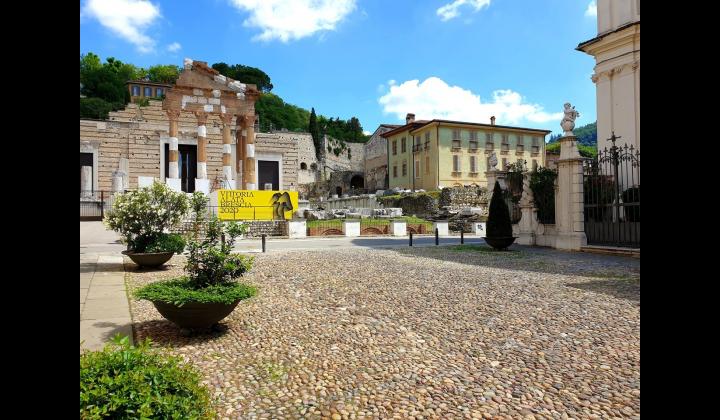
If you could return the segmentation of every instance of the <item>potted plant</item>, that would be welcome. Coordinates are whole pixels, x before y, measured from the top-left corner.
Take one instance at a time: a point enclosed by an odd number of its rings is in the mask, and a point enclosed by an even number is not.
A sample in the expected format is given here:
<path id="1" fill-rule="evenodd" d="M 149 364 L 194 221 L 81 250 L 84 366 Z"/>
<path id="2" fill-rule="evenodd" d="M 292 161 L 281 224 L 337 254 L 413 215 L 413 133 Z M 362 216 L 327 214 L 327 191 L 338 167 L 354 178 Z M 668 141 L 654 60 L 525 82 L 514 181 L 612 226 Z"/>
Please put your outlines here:
<path id="1" fill-rule="evenodd" d="M 517 238 L 512 236 L 512 226 L 509 213 L 509 210 L 504 198 L 503 192 L 498 182 L 496 181 L 490 203 L 489 213 L 486 225 L 486 235 L 484 239 L 489 245 L 498 250 L 507 249 Z"/>
<path id="2" fill-rule="evenodd" d="M 185 247 L 185 241 L 180 235 L 167 233 L 170 228 L 182 221 L 189 209 L 189 200 L 185 193 L 173 191 L 162 183 L 156 182 L 151 186 L 118 194 L 115 199 L 111 210 L 105 220 L 106 226 L 120 234 L 128 249 L 123 253 L 139 266 L 150 267 L 157 267 L 165 263 L 176 253 L 181 253 Z"/>
<path id="3" fill-rule="evenodd" d="M 218 322 L 230 314 L 240 301 L 254 296 L 257 292 L 255 287 L 235 281 L 252 267 L 253 258 L 231 253 L 236 238 L 244 233 L 246 225 L 234 222 L 223 223 L 213 216 L 209 221 L 205 222 L 207 206 L 205 197 L 199 192 L 192 199 L 195 216 L 194 238 L 190 240 L 187 247 L 188 255 L 185 267 L 186 275 L 176 278 L 149 284 L 135 291 L 135 298 L 151 301 L 161 315 L 181 328 L 183 334 L 218 326 Z M 205 225 L 204 238 L 200 238 L 201 225 Z"/>

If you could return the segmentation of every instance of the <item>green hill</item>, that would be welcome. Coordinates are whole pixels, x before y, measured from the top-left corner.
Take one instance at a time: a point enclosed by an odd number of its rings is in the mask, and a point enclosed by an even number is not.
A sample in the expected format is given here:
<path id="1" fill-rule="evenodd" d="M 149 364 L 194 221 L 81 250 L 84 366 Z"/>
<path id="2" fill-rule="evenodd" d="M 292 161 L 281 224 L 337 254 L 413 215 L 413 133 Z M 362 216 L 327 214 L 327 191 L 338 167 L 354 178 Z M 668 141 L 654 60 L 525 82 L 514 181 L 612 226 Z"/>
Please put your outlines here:
<path id="1" fill-rule="evenodd" d="M 146 79 L 153 82 L 174 83 L 183 68 L 173 65 L 155 65 L 146 69 L 109 57 L 103 64 L 98 56 L 90 52 L 80 56 L 80 118 L 107 119 L 109 112 L 124 108 L 131 99 L 124 83 L 129 80 Z M 273 85 L 269 76 L 260 69 L 240 64 L 229 65 L 223 62 L 212 64 L 212 68 L 226 76 L 244 83 L 255 84 L 262 93 L 255 105 L 261 131 L 283 130 L 308 132 L 311 112 L 305 109 L 286 102 L 280 97 L 272 93 Z M 318 135 L 324 134 L 344 142 L 366 142 L 370 136 L 363 135 L 363 127 L 355 116 L 347 120 L 317 115 Z"/>
<path id="2" fill-rule="evenodd" d="M 573 129 L 573 132 L 577 138 L 578 143 L 584 145 L 588 146 L 597 147 L 597 126 L 596 122 L 594 122 L 584 126 Z M 562 136 L 559 134 L 550 137 L 548 144 L 555 143 Z"/>

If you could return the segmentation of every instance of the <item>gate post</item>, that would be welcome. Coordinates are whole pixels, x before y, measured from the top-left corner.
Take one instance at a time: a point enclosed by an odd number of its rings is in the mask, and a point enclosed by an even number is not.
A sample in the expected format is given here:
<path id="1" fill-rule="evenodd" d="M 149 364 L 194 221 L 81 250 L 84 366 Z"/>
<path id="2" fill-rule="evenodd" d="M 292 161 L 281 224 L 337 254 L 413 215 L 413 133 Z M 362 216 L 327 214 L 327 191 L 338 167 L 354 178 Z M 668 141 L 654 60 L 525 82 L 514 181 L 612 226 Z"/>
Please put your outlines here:
<path id="1" fill-rule="evenodd" d="M 577 138 L 573 135 L 568 135 L 559 139 L 561 146 L 560 158 L 557 162 L 558 170 L 555 206 L 556 226 L 558 234 L 555 247 L 559 249 L 578 250 L 587 245 L 587 238 L 584 231 L 584 202 L 583 179 L 583 159 L 580 155 L 577 146 Z"/>
<path id="2" fill-rule="evenodd" d="M 104 191 L 101 190 L 101 194 L 100 207 L 101 213 L 100 218 L 101 216 L 101 222 L 104 218 Z"/>

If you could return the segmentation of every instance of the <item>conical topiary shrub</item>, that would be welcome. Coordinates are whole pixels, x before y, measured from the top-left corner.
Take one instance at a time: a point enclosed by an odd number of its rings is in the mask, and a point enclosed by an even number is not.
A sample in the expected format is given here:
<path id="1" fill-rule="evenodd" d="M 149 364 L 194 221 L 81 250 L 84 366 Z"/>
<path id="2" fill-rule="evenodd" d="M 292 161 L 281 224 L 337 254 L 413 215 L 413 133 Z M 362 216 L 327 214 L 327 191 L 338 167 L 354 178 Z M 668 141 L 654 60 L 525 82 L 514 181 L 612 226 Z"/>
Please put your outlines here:
<path id="1" fill-rule="evenodd" d="M 486 235 L 485 239 L 488 244 L 497 249 L 504 249 L 513 243 L 515 239 L 512 235 L 512 225 L 507 205 L 505 201 L 503 192 L 496 180 L 491 200 L 488 218 L 486 225 Z"/>

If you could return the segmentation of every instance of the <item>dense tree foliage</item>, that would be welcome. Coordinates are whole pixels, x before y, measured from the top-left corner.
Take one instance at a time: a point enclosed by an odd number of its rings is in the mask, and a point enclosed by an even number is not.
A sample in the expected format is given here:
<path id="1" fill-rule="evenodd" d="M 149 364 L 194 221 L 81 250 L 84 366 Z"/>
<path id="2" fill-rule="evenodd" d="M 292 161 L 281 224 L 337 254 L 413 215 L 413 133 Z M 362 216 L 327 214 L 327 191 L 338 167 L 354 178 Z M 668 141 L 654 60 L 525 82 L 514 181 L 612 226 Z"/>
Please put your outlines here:
<path id="1" fill-rule="evenodd" d="M 596 147 L 597 143 L 597 126 L 596 122 L 580 127 L 573 129 L 573 133 L 577 138 L 578 143 L 583 145 Z M 560 134 L 551 136 L 548 143 L 553 143 L 557 142 L 561 136 L 563 135 Z"/>
<path id="2" fill-rule="evenodd" d="M 320 160 L 320 156 L 322 149 L 322 139 L 317 121 L 317 117 L 313 106 L 310 114 L 309 121 L 308 130 L 312 137 L 316 152 L 316 158 Z"/>
<path id="3" fill-rule="evenodd" d="M 270 92 L 273 87 L 270 78 L 266 73 L 259 69 L 254 67 L 242 65 L 241 64 L 229 65 L 223 62 L 212 64 L 211 67 L 219 72 L 223 75 L 247 84 L 255 84 L 260 92 Z"/>
<path id="4" fill-rule="evenodd" d="M 594 158 L 597 154 L 597 150 L 596 145 L 589 146 L 581 144 L 578 142 L 577 146 L 579 152 L 582 157 L 590 158 Z M 546 146 L 546 151 L 551 152 L 555 152 L 559 153 L 561 146 L 559 142 L 554 142 Z"/>

